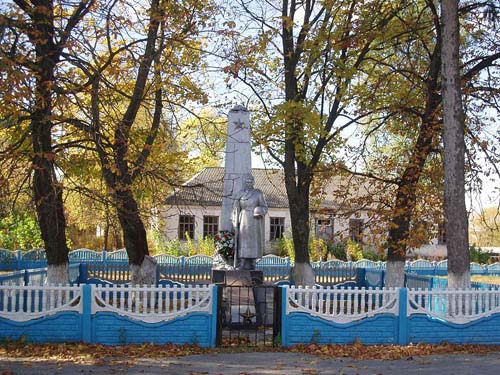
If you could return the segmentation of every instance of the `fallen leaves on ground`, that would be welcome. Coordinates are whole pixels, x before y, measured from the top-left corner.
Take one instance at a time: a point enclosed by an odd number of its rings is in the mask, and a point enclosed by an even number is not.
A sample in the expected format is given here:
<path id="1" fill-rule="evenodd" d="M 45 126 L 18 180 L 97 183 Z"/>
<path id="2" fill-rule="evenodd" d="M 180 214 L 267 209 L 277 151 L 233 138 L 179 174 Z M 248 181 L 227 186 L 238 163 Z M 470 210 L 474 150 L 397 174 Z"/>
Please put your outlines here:
<path id="1" fill-rule="evenodd" d="M 39 344 L 15 342 L 11 342 L 0 347 L 0 357 L 21 358 L 35 361 L 44 360 L 85 364 L 100 366 L 107 364 L 122 365 L 129 367 L 135 365 L 138 358 L 158 358 L 182 356 L 205 353 L 208 351 L 195 345 L 174 345 L 172 344 L 160 345 L 149 344 L 135 345 L 112 346 L 78 343 L 48 344 Z"/>
<path id="2" fill-rule="evenodd" d="M 364 345 L 359 342 L 347 345 L 322 345 L 314 344 L 294 346 L 288 349 L 282 348 L 246 348 L 210 349 L 205 349 L 195 345 L 157 345 L 151 344 L 112 346 L 78 343 L 48 344 L 38 344 L 19 342 L 12 342 L 7 344 L 4 342 L 0 349 L 0 357 L 21 358 L 28 361 L 55 361 L 59 363 L 76 363 L 99 366 L 107 364 L 111 365 L 134 366 L 140 358 L 158 359 L 196 354 L 203 354 L 223 352 L 243 352 L 266 351 L 298 352 L 316 355 L 322 357 L 348 357 L 356 359 L 366 359 L 389 360 L 406 359 L 411 360 L 415 357 L 439 354 L 476 354 L 485 355 L 492 352 L 500 352 L 500 345 L 460 345 L 447 343 L 438 345 L 420 344 L 404 346 L 382 345 Z M 305 374 L 310 373 L 310 369 L 305 369 Z"/>
<path id="3" fill-rule="evenodd" d="M 496 345 L 463 345 L 446 343 L 437 345 L 425 344 L 418 344 L 405 346 L 387 345 L 364 345 L 359 342 L 348 345 L 320 345 L 316 344 L 302 345 L 298 345 L 291 348 L 290 351 L 295 352 L 307 353 L 324 357 L 348 357 L 356 359 L 365 359 L 390 360 L 405 359 L 412 360 L 414 356 L 423 356 L 443 354 L 476 354 L 485 355 L 492 352 L 500 352 L 500 346 Z"/>

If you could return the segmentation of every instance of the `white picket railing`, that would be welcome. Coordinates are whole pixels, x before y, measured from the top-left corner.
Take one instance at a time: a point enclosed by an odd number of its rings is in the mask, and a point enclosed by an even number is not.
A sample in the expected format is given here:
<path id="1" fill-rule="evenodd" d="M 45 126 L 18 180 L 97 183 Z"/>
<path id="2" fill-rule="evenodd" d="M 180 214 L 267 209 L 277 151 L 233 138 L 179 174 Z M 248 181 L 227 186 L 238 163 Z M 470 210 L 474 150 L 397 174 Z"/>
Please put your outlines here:
<path id="1" fill-rule="evenodd" d="M 112 312 L 138 320 L 149 322 L 154 322 L 165 321 L 194 312 L 212 312 L 213 296 L 213 286 L 189 286 L 131 287 L 123 285 L 104 285 L 100 286 L 92 286 L 92 314 L 99 312 Z"/>
<path id="2" fill-rule="evenodd" d="M 38 318 L 44 316 L 52 315 L 58 312 L 67 311 L 75 311 L 81 313 L 82 309 L 81 290 L 80 286 L 41 286 L 37 285 L 33 286 L 11 286 L 3 285 L 0 289 L 0 316 L 15 321 L 26 321 Z"/>
<path id="3" fill-rule="evenodd" d="M 494 290 L 458 289 L 440 289 L 436 290 L 422 289 L 408 289 L 408 295 L 407 314 L 409 315 L 422 313 L 451 322 L 461 324 L 473 321 L 482 318 L 487 317 L 495 313 L 500 313 L 500 291 Z"/>
<path id="4" fill-rule="evenodd" d="M 286 315 L 295 312 L 304 312 L 331 321 L 339 323 L 345 323 L 358 320 L 378 314 L 387 313 L 397 315 L 399 311 L 399 294 L 398 289 L 369 289 L 341 288 L 337 289 L 327 288 L 314 288 L 286 287 Z"/>

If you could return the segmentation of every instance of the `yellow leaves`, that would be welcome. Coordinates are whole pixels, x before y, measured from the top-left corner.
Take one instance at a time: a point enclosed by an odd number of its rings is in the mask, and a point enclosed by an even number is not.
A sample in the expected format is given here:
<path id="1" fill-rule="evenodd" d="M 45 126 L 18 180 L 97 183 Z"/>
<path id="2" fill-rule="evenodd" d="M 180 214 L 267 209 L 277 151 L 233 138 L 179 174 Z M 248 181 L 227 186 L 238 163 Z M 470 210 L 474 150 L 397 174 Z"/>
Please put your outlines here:
<path id="1" fill-rule="evenodd" d="M 150 344 L 118 346 L 93 345 L 80 343 L 58 344 L 28 344 L 15 341 L 3 346 L 0 350 L 0 355 L 15 358 L 20 357 L 37 361 L 42 359 L 63 362 L 100 366 L 107 364 L 119 364 L 132 365 L 140 358 L 157 358 L 178 356 L 182 356 L 192 354 L 200 354 L 208 351 L 193 345 L 156 345 Z"/>
<path id="2" fill-rule="evenodd" d="M 417 356 L 423 356 L 441 354 L 485 354 L 498 351 L 500 346 L 474 345 L 459 345 L 446 343 L 438 345 L 420 344 L 404 346 L 388 345 L 364 345 L 357 339 L 353 344 L 347 345 L 320 345 L 316 344 L 304 345 L 298 345 L 290 349 L 290 351 L 312 354 L 324 357 L 348 357 L 356 359 L 365 360 L 375 359 L 378 360 L 395 360 Z"/>
<path id="3" fill-rule="evenodd" d="M 48 359 L 63 362 L 67 362 L 100 366 L 106 364 L 134 364 L 136 360 L 143 358 L 157 359 L 198 354 L 217 353 L 219 349 L 213 350 L 201 348 L 195 345 L 175 345 L 171 344 L 161 345 L 148 344 L 136 345 L 111 346 L 77 343 L 55 344 L 28 344 L 19 341 L 7 343 L 0 348 L 0 356 L 38 360 Z M 316 355 L 320 357 L 346 357 L 363 360 L 394 360 L 422 356 L 445 354 L 484 354 L 498 352 L 500 349 L 499 345 L 459 345 L 446 343 L 438 345 L 420 344 L 404 346 L 388 345 L 365 345 L 357 341 L 352 344 L 346 345 L 328 345 L 308 344 L 298 345 L 288 349 L 281 349 L 285 352 L 305 353 Z M 308 374 L 314 374 L 315 368 L 304 368 L 301 373 Z M 314 365 L 313 361 L 308 365 Z M 282 366 L 278 362 L 276 366 Z"/>

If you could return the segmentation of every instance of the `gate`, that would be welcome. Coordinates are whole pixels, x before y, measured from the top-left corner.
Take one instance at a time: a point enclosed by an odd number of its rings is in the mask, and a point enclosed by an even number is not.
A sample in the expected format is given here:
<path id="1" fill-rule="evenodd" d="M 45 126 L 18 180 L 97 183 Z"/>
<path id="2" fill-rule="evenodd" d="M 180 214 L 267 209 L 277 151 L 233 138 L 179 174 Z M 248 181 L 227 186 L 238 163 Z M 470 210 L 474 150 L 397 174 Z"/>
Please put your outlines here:
<path id="1" fill-rule="evenodd" d="M 242 346 L 273 346 L 280 345 L 280 334 L 281 328 L 280 324 L 281 310 L 281 289 L 273 285 L 242 286 L 224 285 L 219 285 L 218 301 L 217 334 L 217 346 L 227 347 Z"/>

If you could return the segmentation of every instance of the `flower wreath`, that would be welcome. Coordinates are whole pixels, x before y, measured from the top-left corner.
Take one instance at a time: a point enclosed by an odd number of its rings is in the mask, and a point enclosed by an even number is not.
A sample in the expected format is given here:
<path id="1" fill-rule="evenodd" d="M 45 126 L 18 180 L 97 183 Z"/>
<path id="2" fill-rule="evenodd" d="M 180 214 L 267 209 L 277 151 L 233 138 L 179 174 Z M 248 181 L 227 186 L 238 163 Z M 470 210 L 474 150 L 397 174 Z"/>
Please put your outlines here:
<path id="1" fill-rule="evenodd" d="M 218 232 L 214 237 L 216 249 L 218 253 L 222 256 L 227 259 L 234 257 L 234 233 L 224 230 Z"/>

